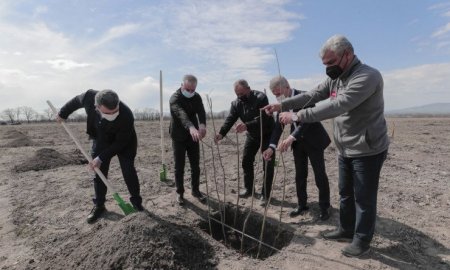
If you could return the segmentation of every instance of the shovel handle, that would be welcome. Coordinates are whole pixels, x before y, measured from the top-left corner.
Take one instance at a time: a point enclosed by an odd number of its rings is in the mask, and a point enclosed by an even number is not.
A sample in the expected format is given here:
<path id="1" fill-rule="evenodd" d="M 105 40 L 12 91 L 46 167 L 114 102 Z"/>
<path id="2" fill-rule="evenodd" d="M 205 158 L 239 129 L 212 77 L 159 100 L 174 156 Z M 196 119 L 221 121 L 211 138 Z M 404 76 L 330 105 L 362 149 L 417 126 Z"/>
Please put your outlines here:
<path id="1" fill-rule="evenodd" d="M 60 122 L 66 131 L 75 143 L 86 159 L 90 162 L 92 161 L 92 157 L 89 155 L 87 153 L 82 146 L 78 139 L 77 139 L 69 128 L 64 121 Z M 112 193 L 116 193 L 112 186 L 102 172 L 101 172 L 99 168 L 95 167 L 94 170 L 99 177 L 100 177 L 103 182 Z M 58 113 L 56 109 L 50 101 L 47 101 L 47 103 L 52 110 L 57 117 Z"/>

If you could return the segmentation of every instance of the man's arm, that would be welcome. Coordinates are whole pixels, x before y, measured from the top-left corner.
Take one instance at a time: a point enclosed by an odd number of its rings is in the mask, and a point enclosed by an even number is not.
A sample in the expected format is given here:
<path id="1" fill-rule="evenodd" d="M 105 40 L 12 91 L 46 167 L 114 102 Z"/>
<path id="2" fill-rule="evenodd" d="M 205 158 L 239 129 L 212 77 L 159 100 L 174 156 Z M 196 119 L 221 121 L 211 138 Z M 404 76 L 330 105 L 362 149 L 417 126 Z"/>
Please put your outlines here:
<path id="1" fill-rule="evenodd" d="M 307 92 L 299 94 L 289 98 L 284 99 L 281 103 L 281 111 L 285 112 L 285 111 L 302 109 L 310 105 L 310 104 L 314 104 L 322 100 L 329 98 L 330 92 L 330 88 L 332 83 L 330 79 L 326 79 L 325 81 L 320 84 L 315 88 Z"/>
<path id="2" fill-rule="evenodd" d="M 301 110 L 298 114 L 302 122 L 318 122 L 327 119 L 333 118 L 352 110 L 358 106 L 371 96 L 372 96 L 379 86 L 379 81 L 382 81 L 381 75 L 377 72 L 373 72 L 371 73 L 362 73 L 357 75 L 350 79 L 345 91 L 338 92 L 337 97 L 328 103 L 320 104 L 316 105 L 316 107 L 303 110 Z"/>
<path id="3" fill-rule="evenodd" d="M 267 105 L 268 105 L 268 99 L 266 95 L 262 93 L 258 93 L 257 97 L 257 101 L 256 110 L 257 108 L 259 112 L 263 119 L 262 118 L 263 123 L 267 123 L 272 120 L 271 119 L 272 116 L 267 115 L 267 114 L 262 111 L 259 111 L 261 109 Z M 253 119 L 249 121 L 245 122 L 245 124 L 247 127 L 247 129 L 258 129 L 260 128 L 260 124 L 261 120 L 259 115 Z"/>
<path id="4" fill-rule="evenodd" d="M 169 105 L 170 103 L 170 108 L 172 115 L 172 117 L 177 118 L 181 123 L 184 128 L 188 130 L 192 127 L 194 127 L 194 125 L 190 120 L 187 114 L 180 104 L 179 98 L 181 98 L 176 94 L 175 94 L 170 98 Z"/>
<path id="5" fill-rule="evenodd" d="M 206 112 L 203 104 L 202 99 L 200 95 L 198 95 L 198 109 L 197 113 L 199 121 L 199 124 L 202 124 L 206 126 Z"/>
<path id="6" fill-rule="evenodd" d="M 226 136 L 226 135 L 232 127 L 239 117 L 237 108 L 237 104 L 236 104 L 233 102 L 232 102 L 228 116 L 226 118 L 224 123 L 220 129 L 219 134 L 223 136 L 222 137 Z"/>
<path id="7" fill-rule="evenodd" d="M 67 102 L 59 111 L 58 116 L 63 119 L 67 119 L 73 112 L 83 107 L 84 107 L 85 100 L 86 94 L 89 92 L 86 92 L 76 96 Z"/>

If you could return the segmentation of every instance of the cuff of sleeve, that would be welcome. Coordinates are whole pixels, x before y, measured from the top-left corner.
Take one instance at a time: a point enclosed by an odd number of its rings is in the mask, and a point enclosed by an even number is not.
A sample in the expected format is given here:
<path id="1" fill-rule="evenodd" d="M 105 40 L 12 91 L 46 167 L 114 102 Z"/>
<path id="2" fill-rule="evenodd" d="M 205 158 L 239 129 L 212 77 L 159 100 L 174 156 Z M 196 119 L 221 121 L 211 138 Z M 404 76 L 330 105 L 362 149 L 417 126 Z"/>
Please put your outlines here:
<path id="1" fill-rule="evenodd" d="M 94 161 L 102 163 L 102 160 L 97 156 L 94 160 Z"/>
<path id="2" fill-rule="evenodd" d="M 271 144 L 270 143 L 269 148 L 272 148 L 275 152 L 276 150 L 276 145 L 275 144 Z"/>
<path id="3" fill-rule="evenodd" d="M 199 124 L 199 128 L 206 129 L 206 128 L 205 124 Z"/>

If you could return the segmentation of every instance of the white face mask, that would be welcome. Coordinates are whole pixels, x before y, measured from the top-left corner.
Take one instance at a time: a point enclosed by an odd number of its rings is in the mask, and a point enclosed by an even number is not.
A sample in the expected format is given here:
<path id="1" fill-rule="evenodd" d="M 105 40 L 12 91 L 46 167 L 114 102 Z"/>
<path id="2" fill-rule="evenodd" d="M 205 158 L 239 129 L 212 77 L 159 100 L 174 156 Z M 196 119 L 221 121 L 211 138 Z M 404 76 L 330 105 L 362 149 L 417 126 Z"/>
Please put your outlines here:
<path id="1" fill-rule="evenodd" d="M 118 117 L 119 113 L 119 111 L 116 112 L 112 114 L 105 114 L 101 112 L 101 114 L 102 118 L 106 119 L 108 121 L 113 121 Z"/>
<path id="2" fill-rule="evenodd" d="M 184 97 L 185 96 L 187 98 L 191 98 L 195 95 L 195 91 L 193 92 L 192 93 L 184 89 L 181 89 L 181 91 Z"/>
<path id="3" fill-rule="evenodd" d="M 280 103 L 286 98 L 284 94 L 280 95 L 277 97 L 276 98 L 279 103 Z"/>

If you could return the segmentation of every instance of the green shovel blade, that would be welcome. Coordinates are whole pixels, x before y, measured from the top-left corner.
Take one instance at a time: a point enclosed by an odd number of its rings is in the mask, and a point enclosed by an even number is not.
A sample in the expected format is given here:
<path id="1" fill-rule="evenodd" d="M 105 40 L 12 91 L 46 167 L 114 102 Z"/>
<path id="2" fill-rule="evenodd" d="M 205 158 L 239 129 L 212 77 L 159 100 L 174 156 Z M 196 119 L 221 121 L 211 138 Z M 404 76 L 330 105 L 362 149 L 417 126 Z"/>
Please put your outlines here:
<path id="1" fill-rule="evenodd" d="M 128 203 L 127 203 L 120 197 L 118 193 L 114 193 L 113 196 L 118 205 L 122 210 L 125 215 L 127 215 L 136 212 L 136 211 L 132 205 Z"/>
<path id="2" fill-rule="evenodd" d="M 167 179 L 167 172 L 165 164 L 164 165 L 163 163 L 162 168 L 160 171 L 160 181 L 165 182 Z"/>

